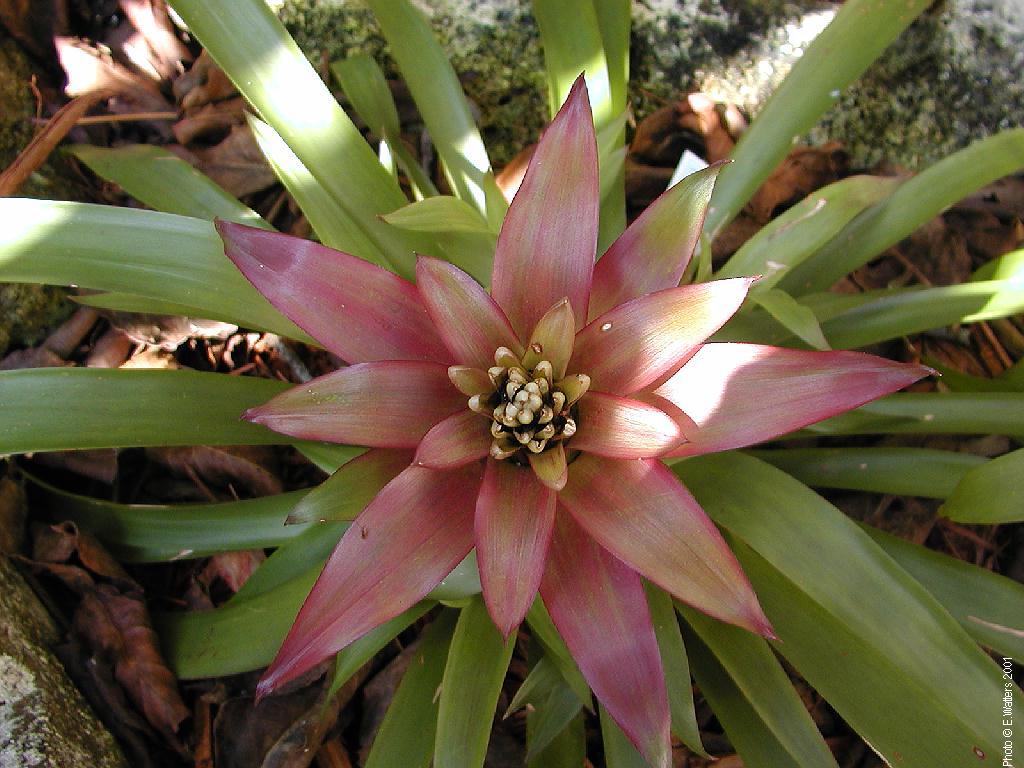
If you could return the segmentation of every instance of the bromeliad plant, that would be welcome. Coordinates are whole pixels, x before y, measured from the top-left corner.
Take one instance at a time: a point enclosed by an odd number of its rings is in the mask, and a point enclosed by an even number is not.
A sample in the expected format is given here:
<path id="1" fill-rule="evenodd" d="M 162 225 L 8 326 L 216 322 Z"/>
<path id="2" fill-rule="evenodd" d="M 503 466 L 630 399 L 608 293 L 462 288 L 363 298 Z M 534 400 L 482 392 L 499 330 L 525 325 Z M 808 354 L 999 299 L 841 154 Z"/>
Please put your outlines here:
<path id="1" fill-rule="evenodd" d="M 502 226 L 495 254 L 491 296 L 466 273 L 443 261 L 420 256 L 414 284 L 360 259 L 310 242 L 225 221 L 217 224 L 230 258 L 272 304 L 350 366 L 289 390 L 246 414 L 248 419 L 295 438 L 366 446 L 373 449 L 341 468 L 311 501 L 329 505 L 329 494 L 343 495 L 354 472 L 391 480 L 357 517 L 332 554 L 258 690 L 265 695 L 419 602 L 475 547 L 484 602 L 505 641 L 516 630 L 540 589 L 544 604 L 596 697 L 653 767 L 670 765 L 669 706 L 655 632 L 647 609 L 641 574 L 683 602 L 717 619 L 775 638 L 744 573 L 715 527 L 660 457 L 694 455 L 756 443 L 836 414 L 917 381 L 927 370 L 853 352 L 813 352 L 743 344 L 704 344 L 741 306 L 751 281 L 743 277 L 679 287 L 704 215 L 676 235 L 676 248 L 651 236 L 674 222 L 680 189 L 655 202 L 595 263 L 599 215 L 597 149 L 590 107 L 582 76 L 541 140 Z"/>
<path id="2" fill-rule="evenodd" d="M 516 627 L 525 619 L 539 657 L 511 708 L 527 704 L 530 765 L 578 768 L 585 758 L 582 711 L 597 697 L 608 766 L 669 765 L 669 729 L 700 754 L 690 671 L 747 765 L 836 766 L 775 654 L 780 653 L 894 766 L 998 765 L 999 672 L 977 642 L 1008 656 L 1020 656 L 1024 590 L 1008 580 L 857 526 L 801 483 L 948 498 L 947 515 L 976 522 L 1019 519 L 1020 511 L 980 499 L 1012 487 L 1020 451 L 990 462 L 941 451 L 843 448 L 733 452 L 804 427 L 825 435 L 946 432 L 1024 434 L 1020 376 L 1007 376 L 999 393 L 899 394 L 821 422 L 921 378 L 928 370 L 846 350 L 930 328 L 1021 311 L 1020 256 L 1011 254 L 966 286 L 843 297 L 819 292 L 961 196 L 1024 165 L 1021 131 L 994 136 L 903 183 L 858 176 L 822 190 L 759 233 L 710 280 L 706 248 L 688 265 L 701 231 L 713 238 L 823 109 L 924 6 L 848 1 L 747 133 L 728 167 L 709 167 L 668 191 L 624 232 L 622 169 L 628 26 L 625 2 L 533 3 L 545 45 L 554 117 L 507 212 L 454 74 L 422 19 L 406 1 L 370 2 L 438 150 L 453 196 L 441 196 L 398 139 L 397 116 L 375 64 L 354 58 L 334 69 L 348 96 L 395 161 L 380 162 L 261 1 L 204 3 L 181 0 L 172 4 L 259 114 L 250 124 L 275 170 L 306 214 L 322 245 L 286 237 L 179 161 L 154 149 L 75 150 L 83 161 L 162 213 L 38 201 L 1 201 L 0 278 L 76 284 L 107 292 L 83 299 L 97 306 L 221 319 L 323 345 L 350 365 L 289 390 L 277 382 L 189 372 L 57 370 L 0 373 L 0 448 L 11 453 L 106 446 L 275 443 L 284 436 L 334 475 L 317 489 L 258 500 L 191 507 L 129 507 L 48 490 L 64 513 L 101 536 L 125 560 L 153 561 L 261 546 L 276 551 L 227 605 L 207 613 L 164 616 L 163 643 L 179 677 L 205 677 L 270 666 L 259 687 L 263 695 L 336 653 L 334 689 L 395 636 L 442 601 L 374 743 L 367 765 L 481 766 Z M 53 402 L 77 403 L 74 422 L 54 413 Z M 410 203 L 395 180 L 400 167 L 418 200 Z"/>

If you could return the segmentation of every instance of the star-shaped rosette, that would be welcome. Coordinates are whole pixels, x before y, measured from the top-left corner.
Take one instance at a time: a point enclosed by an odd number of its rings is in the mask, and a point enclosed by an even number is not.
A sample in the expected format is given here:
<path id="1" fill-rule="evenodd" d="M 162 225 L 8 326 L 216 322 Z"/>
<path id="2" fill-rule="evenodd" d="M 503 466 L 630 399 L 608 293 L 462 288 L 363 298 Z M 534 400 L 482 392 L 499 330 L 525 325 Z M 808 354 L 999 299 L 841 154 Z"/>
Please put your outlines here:
<path id="1" fill-rule="evenodd" d="M 634 222 L 596 263 L 599 205 L 597 148 L 588 96 L 581 78 L 540 141 L 499 233 L 490 292 L 447 261 L 419 257 L 415 284 L 359 258 L 281 234 L 218 221 L 229 256 L 263 296 L 349 366 L 291 389 L 245 416 L 290 437 L 368 447 L 314 492 L 320 499 L 336 487 L 338 506 L 364 506 L 335 549 L 259 687 L 262 695 L 296 677 L 422 599 L 475 547 L 484 600 L 497 628 L 506 638 L 518 627 L 538 592 L 594 694 L 653 767 L 670 764 L 669 710 L 662 664 L 644 593 L 644 577 L 701 612 L 767 637 L 773 633 L 748 580 L 720 533 L 661 458 L 732 449 L 773 438 L 898 390 L 927 374 L 927 369 L 853 352 L 812 352 L 749 344 L 704 342 L 740 308 L 753 279 L 743 278 L 680 286 L 718 170 L 713 167 L 667 191 Z"/>

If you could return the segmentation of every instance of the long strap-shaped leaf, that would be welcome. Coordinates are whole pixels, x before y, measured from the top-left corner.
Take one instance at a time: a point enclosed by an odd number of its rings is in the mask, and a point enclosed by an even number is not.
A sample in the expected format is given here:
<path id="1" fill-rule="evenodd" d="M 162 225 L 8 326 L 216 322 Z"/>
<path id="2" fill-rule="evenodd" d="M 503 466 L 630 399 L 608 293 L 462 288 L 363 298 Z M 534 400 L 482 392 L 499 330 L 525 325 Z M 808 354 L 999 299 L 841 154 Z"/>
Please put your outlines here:
<path id="1" fill-rule="evenodd" d="M 886 0 L 852 0 L 843 5 L 830 24 L 812 43 L 762 109 L 731 154 L 735 162 L 724 170 L 718 180 L 703 230 L 713 238 L 739 211 L 790 150 L 793 138 L 808 131 L 822 114 L 834 104 L 836 95 L 858 78 L 922 11 L 931 4 L 930 0 L 912 0 L 896 3 Z"/>
<path id="2" fill-rule="evenodd" d="M 987 184 L 1024 167 L 1024 129 L 1014 129 L 980 140 L 940 161 L 905 182 L 885 200 L 872 207 L 849 223 L 835 238 L 812 257 L 796 267 L 779 282 L 779 287 L 795 295 L 827 290 L 832 284 L 901 240 L 949 206 Z M 846 4 L 840 13 L 845 12 L 852 4 Z M 729 167 L 721 175 L 726 177 Z M 721 188 L 721 179 L 715 193 Z"/>
<path id="3" fill-rule="evenodd" d="M 0 282 L 32 282 L 67 285 L 136 295 L 194 309 L 198 315 L 265 330 L 307 341 L 309 337 L 271 306 L 224 256 L 224 247 L 211 222 L 170 214 L 81 203 L 22 199 L 1 199 L 0 204 Z"/>
<path id="4" fill-rule="evenodd" d="M 207 557 L 218 552 L 275 547 L 305 532 L 310 525 L 285 525 L 285 518 L 306 492 L 298 491 L 249 500 L 209 504 L 122 504 L 69 493 L 33 477 L 31 481 L 43 491 L 43 495 L 61 518 L 72 520 L 99 539 L 123 562 L 160 562 L 175 559 Z"/>
<path id="5" fill-rule="evenodd" d="M 808 428 L 809 432 L 825 435 L 880 434 L 989 434 L 1024 435 L 1024 393 L 985 393 L 900 393 L 883 398 L 841 415 L 818 423 Z"/>
<path id="6" fill-rule="evenodd" d="M 407 202 L 396 182 L 388 173 L 283 27 L 263 0 L 175 0 L 171 3 L 198 39 L 262 118 L 279 134 L 337 204 L 338 214 L 351 219 L 377 247 L 378 254 L 355 254 L 389 261 L 401 274 L 411 276 L 414 251 L 430 252 L 429 241 L 390 229 L 376 217 L 396 209 Z"/>
<path id="7" fill-rule="evenodd" d="M 443 163 L 456 196 L 472 204 L 483 214 L 487 211 L 485 184 L 490 165 L 485 147 L 456 74 L 421 12 L 406 0 L 368 0 L 370 6 L 379 24 Z"/>
<path id="8" fill-rule="evenodd" d="M 441 689 L 434 757 L 434 765 L 464 768 L 479 768 L 483 765 L 498 698 L 515 642 L 514 635 L 504 642 L 490 617 L 481 597 L 476 597 L 462 610 L 451 645 Z"/>
<path id="9" fill-rule="evenodd" d="M 841 447 L 829 448 L 754 450 L 748 453 L 781 469 L 807 485 L 820 488 L 830 488 L 945 499 L 966 473 L 988 461 L 982 457 L 959 452 L 919 448 L 889 447 Z"/>
<path id="10" fill-rule="evenodd" d="M 285 383 L 269 380 L 190 371 L 112 370 L 77 368 L 47 368 L 0 372 L 0 400 L 4 408 L 4 417 L 0 423 L 0 453 L 21 453 L 73 449 L 154 446 L 267 444 L 282 443 L 282 436 L 239 418 L 246 409 L 262 403 L 288 387 Z"/>
<path id="11" fill-rule="evenodd" d="M 162 147 L 147 145 L 133 145 L 111 148 L 83 144 L 71 147 L 69 151 L 99 176 L 118 185 L 129 195 L 156 210 L 204 219 L 222 218 L 251 226 L 273 229 L 265 220 L 183 159 Z"/>
<path id="12" fill-rule="evenodd" d="M 608 0 L 567 3 L 556 0 L 533 0 L 532 7 L 540 31 L 548 80 L 549 110 L 553 116 L 564 102 L 580 72 L 585 74 L 596 129 L 600 135 L 606 127 L 615 131 L 610 140 L 599 143 L 602 192 L 608 191 L 602 199 L 598 253 L 602 252 L 625 227 L 624 173 L 622 167 L 613 163 L 613 157 L 624 141 L 624 128 L 615 121 L 626 108 L 625 77 L 628 73 L 628 62 L 623 65 L 623 56 L 628 49 L 629 9 L 617 0 Z M 617 58 L 609 62 L 610 54 Z"/>
<path id="13" fill-rule="evenodd" d="M 685 638 L 692 657 L 695 678 L 746 765 L 798 768 L 836 768 L 836 762 L 791 683 L 788 676 L 764 639 L 712 619 L 679 603 L 678 609 L 687 622 Z"/>
<path id="14" fill-rule="evenodd" d="M 797 481 L 752 457 L 731 453 L 704 457 L 675 467 L 711 517 L 728 531 L 734 548 L 780 638 L 777 648 L 796 668 L 887 761 L 912 768 L 933 768 L 938 765 L 976 765 L 981 755 L 994 762 L 1001 745 L 992 723 L 1003 689 L 996 666 L 940 604 L 844 515 Z"/>
<path id="15" fill-rule="evenodd" d="M 374 738 L 372 748 L 365 764 L 366 768 L 428 768 L 432 758 L 438 711 L 437 692 L 443 677 L 458 613 L 454 610 L 446 610 L 437 617 L 425 631 L 389 706 L 386 714 Z"/>
<path id="16" fill-rule="evenodd" d="M 1004 655 L 1018 659 L 1024 657 L 1024 585 L 986 569 L 906 541 L 868 526 L 862 526 L 866 533 L 909 573 L 931 592 L 977 642 Z"/>

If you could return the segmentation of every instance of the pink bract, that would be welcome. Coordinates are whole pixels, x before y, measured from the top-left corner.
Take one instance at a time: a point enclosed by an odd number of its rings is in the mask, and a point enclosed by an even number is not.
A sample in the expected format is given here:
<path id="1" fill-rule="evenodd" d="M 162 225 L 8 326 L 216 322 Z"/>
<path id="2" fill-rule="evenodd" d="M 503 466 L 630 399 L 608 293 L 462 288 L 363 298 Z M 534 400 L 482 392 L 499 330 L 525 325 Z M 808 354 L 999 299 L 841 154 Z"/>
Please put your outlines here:
<path id="1" fill-rule="evenodd" d="M 717 168 L 707 169 L 699 200 L 685 200 L 672 190 L 653 203 L 595 265 L 599 203 L 597 151 L 588 96 L 581 77 L 542 138 L 498 236 L 491 293 L 446 261 L 420 257 L 414 284 L 350 255 L 288 236 L 218 221 L 228 256 L 270 302 L 350 366 L 295 388 L 248 412 L 245 417 L 292 437 L 373 447 L 358 459 L 360 476 L 392 477 L 342 537 L 258 689 L 262 695 L 293 679 L 420 600 L 475 547 L 486 607 L 504 637 L 516 630 L 538 592 L 597 698 L 653 767 L 670 765 L 669 710 L 661 663 L 640 577 L 709 615 L 771 638 L 773 631 L 740 565 L 700 506 L 660 459 L 737 448 L 789 432 L 905 387 L 929 370 L 852 352 L 809 352 L 747 344 L 705 343 L 741 306 L 752 280 L 745 278 L 678 286 L 693 249 Z M 696 231 L 673 230 L 680 206 L 696 206 Z M 413 463 L 395 475 L 395 452 L 405 456 L 415 448 Z"/>

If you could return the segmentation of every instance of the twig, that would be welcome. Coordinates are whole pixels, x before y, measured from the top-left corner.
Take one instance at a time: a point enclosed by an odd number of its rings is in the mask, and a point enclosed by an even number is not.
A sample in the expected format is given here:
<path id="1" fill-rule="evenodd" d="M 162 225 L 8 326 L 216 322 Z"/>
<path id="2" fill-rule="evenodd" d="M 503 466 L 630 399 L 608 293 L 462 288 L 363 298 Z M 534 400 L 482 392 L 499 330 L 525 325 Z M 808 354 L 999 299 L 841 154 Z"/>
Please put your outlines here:
<path id="1" fill-rule="evenodd" d="M 88 125 L 112 123 L 151 120 L 175 120 L 179 118 L 179 113 L 171 111 L 160 111 L 158 112 L 146 112 L 87 116 L 83 117 L 76 121 L 75 125 Z M 33 121 L 46 125 L 49 121 L 45 120 Z"/>

